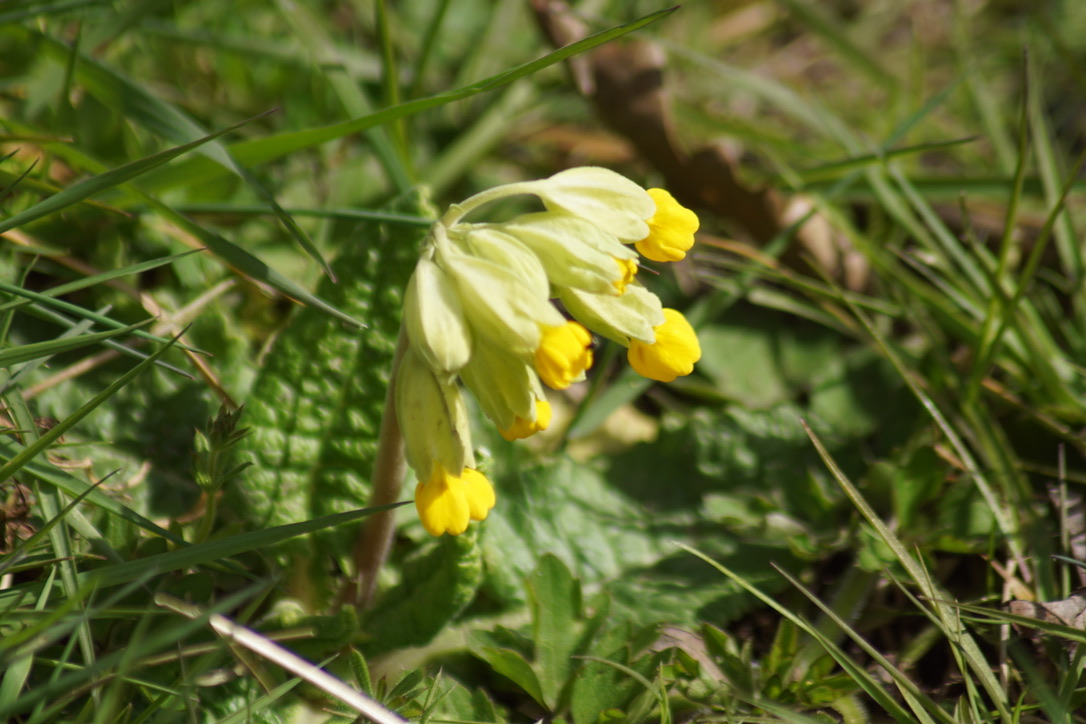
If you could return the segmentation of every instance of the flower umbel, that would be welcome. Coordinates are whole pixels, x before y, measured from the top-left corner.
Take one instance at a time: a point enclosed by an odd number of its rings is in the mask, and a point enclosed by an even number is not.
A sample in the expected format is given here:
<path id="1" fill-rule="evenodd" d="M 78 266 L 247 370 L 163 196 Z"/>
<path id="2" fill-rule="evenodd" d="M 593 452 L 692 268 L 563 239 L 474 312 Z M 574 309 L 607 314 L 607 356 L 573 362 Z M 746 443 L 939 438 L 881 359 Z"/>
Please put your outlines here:
<path id="1" fill-rule="evenodd" d="M 656 262 L 680 261 L 693 245 L 699 219 L 663 189 L 645 189 L 606 168 L 586 167 L 565 170 L 546 179 L 508 184 L 485 191 L 451 207 L 431 230 L 405 297 L 404 322 L 409 345 L 396 372 L 396 405 L 408 459 L 419 480 L 415 495 L 420 520 L 431 535 L 461 534 L 472 520 L 483 520 L 495 503 L 494 489 L 475 464 L 460 383 L 464 384 L 506 440 L 523 439 L 549 427 L 552 411 L 542 385 L 561 391 L 583 378 L 593 362 L 592 333 L 626 346 L 631 366 L 644 377 L 665 382 L 690 373 L 701 352 L 694 330 L 678 311 L 663 308 L 658 298 L 636 280 L 640 257 Z M 546 210 L 521 215 L 500 223 L 467 222 L 464 217 L 490 202 L 516 195 L 535 195 Z M 574 320 L 567 319 L 553 300 L 559 300 Z"/>

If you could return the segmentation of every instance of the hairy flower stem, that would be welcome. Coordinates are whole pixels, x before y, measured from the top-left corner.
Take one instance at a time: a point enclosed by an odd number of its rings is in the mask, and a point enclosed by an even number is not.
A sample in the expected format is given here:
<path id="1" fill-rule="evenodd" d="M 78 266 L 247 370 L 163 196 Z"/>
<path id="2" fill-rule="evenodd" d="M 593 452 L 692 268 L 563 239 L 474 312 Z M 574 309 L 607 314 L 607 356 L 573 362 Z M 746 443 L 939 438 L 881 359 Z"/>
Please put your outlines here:
<path id="1" fill-rule="evenodd" d="M 378 440 L 378 447 L 372 478 L 371 506 L 380 506 L 395 503 L 399 499 L 406 469 L 403 439 L 396 411 L 395 394 L 399 364 L 407 345 L 406 331 L 401 327 L 392 364 Z M 354 547 L 355 579 L 346 598 L 359 608 L 365 608 L 370 604 L 376 591 L 378 573 L 388 554 L 395 528 L 395 510 L 389 510 L 369 516 L 360 530 Z"/>

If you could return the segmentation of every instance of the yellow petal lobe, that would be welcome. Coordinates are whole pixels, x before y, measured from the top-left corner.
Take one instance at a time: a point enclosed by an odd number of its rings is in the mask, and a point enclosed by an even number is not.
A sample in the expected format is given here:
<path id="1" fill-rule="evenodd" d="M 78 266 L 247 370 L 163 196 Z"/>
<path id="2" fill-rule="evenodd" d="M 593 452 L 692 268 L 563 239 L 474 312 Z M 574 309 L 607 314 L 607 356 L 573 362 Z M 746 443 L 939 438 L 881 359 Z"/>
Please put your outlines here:
<path id="1" fill-rule="evenodd" d="M 628 351 L 628 361 L 637 373 L 647 378 L 663 382 L 670 382 L 678 377 L 690 374 L 693 370 L 694 363 L 701 358 L 701 348 L 695 332 L 689 323 L 681 313 L 673 309 L 665 308 L 663 312 L 665 317 L 664 323 L 654 327 L 655 343 L 648 344 L 636 339 L 632 339 Z"/>
<path id="2" fill-rule="evenodd" d="M 560 390 L 566 389 L 575 381 L 582 377 L 584 373 L 592 364 L 591 335 L 585 327 L 577 322 L 567 321 L 565 325 L 553 327 L 543 327 L 540 344 L 534 355 L 535 368 L 541 380 L 553 389 Z"/>
<path id="3" fill-rule="evenodd" d="M 494 490 L 488 479 L 481 473 L 474 469 L 466 468 L 463 472 L 461 479 L 470 514 L 472 520 L 481 521 L 486 519 L 488 512 L 495 506 L 496 498 Z"/>
<path id="4" fill-rule="evenodd" d="M 445 533 L 458 536 L 467 529 L 472 510 L 465 486 L 461 478 L 450 474 L 442 466 L 435 464 L 431 477 L 426 481 L 420 482 L 416 488 L 415 497 L 416 508 L 424 528 L 433 536 L 439 536 Z"/>
<path id="5" fill-rule="evenodd" d="M 699 227 L 699 221 L 695 213 L 679 204 L 669 192 L 663 189 L 654 188 L 647 191 L 656 205 L 656 213 L 647 221 L 650 231 L 648 236 L 635 244 L 636 249 L 645 257 L 655 262 L 671 262 L 683 259 L 694 243 L 694 234 Z"/>

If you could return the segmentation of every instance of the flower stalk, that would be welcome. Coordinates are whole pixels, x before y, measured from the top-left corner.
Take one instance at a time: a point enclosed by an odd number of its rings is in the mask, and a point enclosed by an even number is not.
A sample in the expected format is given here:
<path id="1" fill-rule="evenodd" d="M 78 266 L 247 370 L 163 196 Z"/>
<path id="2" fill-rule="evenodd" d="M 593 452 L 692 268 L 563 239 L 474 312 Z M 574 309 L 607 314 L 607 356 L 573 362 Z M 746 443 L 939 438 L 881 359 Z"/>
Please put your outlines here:
<path id="1" fill-rule="evenodd" d="M 377 451 L 374 465 L 370 505 L 374 507 L 393 503 L 400 499 L 406 468 L 404 441 L 396 411 L 397 370 L 408 343 L 406 329 L 401 326 L 396 345 L 379 433 Z M 366 519 L 356 540 L 353 555 L 355 567 L 355 578 L 349 586 L 354 590 L 345 595 L 359 608 L 368 607 L 376 591 L 378 573 L 389 553 L 395 528 L 395 509 L 377 513 Z"/>

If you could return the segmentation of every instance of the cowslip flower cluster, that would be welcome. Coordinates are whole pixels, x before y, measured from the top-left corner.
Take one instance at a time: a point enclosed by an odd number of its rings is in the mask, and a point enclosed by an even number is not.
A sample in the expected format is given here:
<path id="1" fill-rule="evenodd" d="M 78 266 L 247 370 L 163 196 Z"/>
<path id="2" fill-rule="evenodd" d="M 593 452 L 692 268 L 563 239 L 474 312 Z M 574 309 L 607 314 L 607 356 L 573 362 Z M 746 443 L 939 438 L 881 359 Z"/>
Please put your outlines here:
<path id="1" fill-rule="evenodd" d="M 663 308 L 660 300 L 636 279 L 640 256 L 658 263 L 681 260 L 692 246 L 699 219 L 663 189 L 644 189 L 617 173 L 596 166 L 563 171 L 546 179 L 501 185 L 452 206 L 432 227 L 406 292 L 403 313 L 407 342 L 396 373 L 396 404 L 407 460 L 419 479 L 414 500 L 423 525 L 432 535 L 463 533 L 471 520 L 483 520 L 495 503 L 495 492 L 486 477 L 475 468 L 468 419 L 459 380 L 470 390 L 482 410 L 507 440 L 523 439 L 549 427 L 551 413 L 542 385 L 561 390 L 582 379 L 593 361 L 592 332 L 627 347 L 629 363 L 640 375 L 666 383 L 691 372 L 701 353 L 695 331 L 679 311 Z M 517 195 L 535 195 L 545 209 L 497 223 L 469 222 L 464 218 L 484 204 Z M 555 300 L 574 318 L 567 320 Z"/>

